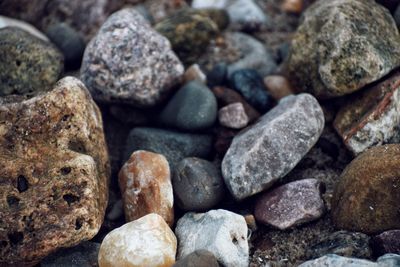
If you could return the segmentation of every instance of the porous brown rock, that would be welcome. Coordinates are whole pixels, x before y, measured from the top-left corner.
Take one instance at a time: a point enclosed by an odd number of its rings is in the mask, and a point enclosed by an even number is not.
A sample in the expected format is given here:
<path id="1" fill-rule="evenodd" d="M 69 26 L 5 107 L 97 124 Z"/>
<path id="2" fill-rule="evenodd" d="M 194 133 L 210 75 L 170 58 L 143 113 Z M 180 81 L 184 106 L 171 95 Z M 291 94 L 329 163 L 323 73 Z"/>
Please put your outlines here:
<path id="1" fill-rule="evenodd" d="M 108 197 L 108 182 L 110 171 L 108 156 L 103 130 L 101 113 L 82 82 L 72 77 L 66 77 L 58 82 L 53 90 L 30 99 L 19 96 L 0 97 L 0 193 L 1 197 L 0 202 L 0 266 L 31 266 L 37 263 L 44 257 L 58 248 L 73 246 L 96 235 L 102 224 Z"/>

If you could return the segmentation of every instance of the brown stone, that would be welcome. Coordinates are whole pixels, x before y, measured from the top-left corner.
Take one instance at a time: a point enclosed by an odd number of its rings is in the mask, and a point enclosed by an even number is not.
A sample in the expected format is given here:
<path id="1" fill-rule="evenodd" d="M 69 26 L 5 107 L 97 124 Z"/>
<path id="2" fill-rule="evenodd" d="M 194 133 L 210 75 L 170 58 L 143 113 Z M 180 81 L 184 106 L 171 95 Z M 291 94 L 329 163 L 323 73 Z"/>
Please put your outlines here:
<path id="1" fill-rule="evenodd" d="M 102 224 L 108 197 L 108 182 L 110 171 L 107 150 L 104 137 L 101 113 L 82 82 L 72 77 L 66 77 L 58 82 L 53 90 L 27 100 L 19 96 L 0 97 L 0 193 L 2 197 L 0 201 L 0 266 L 30 266 L 36 264 L 44 257 L 58 248 L 73 246 L 96 235 Z"/>
<path id="2" fill-rule="evenodd" d="M 264 83 L 267 88 L 268 91 L 275 100 L 279 100 L 284 97 L 293 94 L 293 89 L 290 84 L 288 80 L 283 76 L 277 75 L 269 75 L 271 76 L 266 76 L 264 79 Z"/>
<path id="3" fill-rule="evenodd" d="M 284 0 L 283 4 L 282 5 L 282 9 L 283 11 L 292 13 L 299 14 L 303 11 L 304 2 L 303 1 L 305 0 Z"/>
<path id="4" fill-rule="evenodd" d="M 128 161 L 123 166 L 119 174 L 119 183 L 124 203 L 125 216 L 127 221 L 132 221 L 150 213 L 156 213 L 163 217 L 170 226 L 174 224 L 173 195 L 169 165 L 166 159 L 163 155 L 141 150 L 133 153 Z"/>
<path id="5" fill-rule="evenodd" d="M 400 194 L 400 145 L 395 144 L 373 147 L 361 154 L 349 164 L 343 172 L 334 192 L 332 202 L 332 220 L 337 228 L 353 231 L 357 231 L 369 234 L 375 234 L 387 230 L 400 228 L 399 212 Z"/>
<path id="6" fill-rule="evenodd" d="M 191 81 L 195 80 L 199 81 L 203 83 L 206 83 L 206 75 L 203 73 L 198 64 L 194 64 L 187 68 L 183 76 L 184 82 L 185 84 Z"/>

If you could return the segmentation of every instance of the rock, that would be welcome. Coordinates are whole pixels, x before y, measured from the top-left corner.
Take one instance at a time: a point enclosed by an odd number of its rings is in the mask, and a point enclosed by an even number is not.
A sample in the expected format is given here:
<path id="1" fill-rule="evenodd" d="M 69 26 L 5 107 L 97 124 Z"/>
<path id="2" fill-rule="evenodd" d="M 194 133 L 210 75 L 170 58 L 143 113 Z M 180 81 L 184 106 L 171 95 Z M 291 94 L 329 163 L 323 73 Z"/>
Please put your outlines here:
<path id="1" fill-rule="evenodd" d="M 129 134 L 125 151 L 125 159 L 128 159 L 132 152 L 138 150 L 145 150 L 161 154 L 165 156 L 170 165 L 171 169 L 184 158 L 189 157 L 196 157 L 205 158 L 210 154 L 212 146 L 212 138 L 210 135 L 200 134 L 190 134 L 152 128 L 138 127 L 132 130 Z"/>
<path id="2" fill-rule="evenodd" d="M 218 115 L 219 121 L 221 125 L 226 127 L 236 129 L 240 129 L 246 127 L 249 122 L 249 120 L 248 116 L 247 116 L 242 103 L 238 102 L 237 103 L 233 103 L 228 105 L 224 107 L 219 110 Z"/>
<path id="3" fill-rule="evenodd" d="M 97 233 L 103 221 L 108 197 L 108 182 L 110 170 L 100 111 L 92 99 L 88 91 L 80 81 L 70 76 L 59 81 L 52 91 L 27 100 L 19 96 L 0 97 L 0 174 L 1 180 L 0 193 L 3 197 L 0 202 L 0 266 L 27 266 L 35 264 L 58 248 L 74 246 L 85 240 L 93 238 Z"/>
<path id="4" fill-rule="evenodd" d="M 113 204 L 111 209 L 107 214 L 106 216 L 108 220 L 114 221 L 119 219 L 120 218 L 124 215 L 124 205 L 122 200 L 120 199 Z"/>
<path id="5" fill-rule="evenodd" d="M 177 267 L 220 267 L 220 266 L 215 256 L 210 252 L 206 250 L 197 250 L 178 261 L 172 266 Z"/>
<path id="6" fill-rule="evenodd" d="M 152 18 L 155 24 L 156 23 L 157 23 L 176 13 L 185 8 L 188 8 L 189 6 L 185 0 L 172 0 L 174 1 L 166 0 L 149 0 L 144 2 L 144 6 L 148 11 Z"/>
<path id="7" fill-rule="evenodd" d="M 0 30 L 1 28 L 12 27 L 16 27 L 21 29 L 38 38 L 44 40 L 42 41 L 48 42 L 49 40 L 46 36 L 32 25 L 23 21 L 18 20 L 10 18 L 4 16 L 0 16 Z"/>
<path id="8" fill-rule="evenodd" d="M 175 257 L 177 245 L 176 237 L 165 221 L 158 215 L 153 213 L 145 216 L 132 222 L 127 223 L 120 227 L 110 232 L 104 239 L 101 245 L 98 259 L 99 267 L 118 266 L 130 266 L 134 267 L 145 266 L 152 266 L 156 267 L 171 266 L 175 263 Z"/>
<path id="9" fill-rule="evenodd" d="M 173 194 L 169 165 L 165 157 L 159 154 L 140 150 L 134 152 L 122 168 L 119 174 L 119 183 L 124 202 L 124 208 L 126 221 L 133 221 L 151 213 L 159 214 L 171 227 L 174 223 Z"/>
<path id="10" fill-rule="evenodd" d="M 317 141 L 322 132 L 324 125 L 324 118 L 322 110 L 315 98 L 308 94 L 301 94 L 294 96 L 289 96 L 282 99 L 279 104 L 269 112 L 260 118 L 255 124 L 238 134 L 234 139 L 222 162 L 222 171 L 225 182 L 232 195 L 237 199 L 242 199 L 267 189 L 278 179 L 284 176 L 297 165 L 297 164 Z"/>
<path id="11" fill-rule="evenodd" d="M 229 148 L 234 137 L 237 135 L 238 131 L 220 126 L 216 128 L 215 139 L 214 146 L 215 150 L 218 154 L 223 156 Z"/>
<path id="12" fill-rule="evenodd" d="M 378 255 L 382 255 L 388 253 L 400 254 L 400 230 L 390 230 L 382 233 L 376 236 L 372 239 L 372 245 L 374 252 Z"/>
<path id="13" fill-rule="evenodd" d="M 59 23 L 54 25 L 49 26 L 46 32 L 47 35 L 50 39 L 62 52 L 64 56 L 66 68 L 69 69 L 76 69 L 80 67 L 80 66 L 85 48 L 85 43 L 81 36 L 72 28 L 65 23 Z"/>
<path id="14" fill-rule="evenodd" d="M 5 96 L 13 94 L 26 95 L 31 95 L 37 92 L 51 90 L 53 86 L 57 81 L 63 70 L 63 56 L 53 45 L 38 38 L 19 28 L 11 27 L 0 29 L 0 58 L 2 59 L 0 63 L 0 80 L 2 84 L 0 88 L 0 96 Z"/>
<path id="15" fill-rule="evenodd" d="M 399 177 L 400 173 L 398 166 L 400 162 L 400 145 L 395 144 L 373 147 L 361 154 L 348 165 L 343 172 L 334 192 L 332 202 L 332 218 L 333 222 L 337 228 L 361 232 L 369 234 L 375 234 L 387 230 L 400 228 L 398 205 L 400 201 L 400 181 Z"/>
<path id="16" fill-rule="evenodd" d="M 324 202 L 321 196 L 323 189 L 323 185 L 319 180 L 313 179 L 303 179 L 305 180 L 294 181 L 276 188 L 261 195 L 257 201 L 255 207 L 255 216 L 257 221 L 277 228 L 281 230 L 285 230 L 320 218 L 323 214 L 325 210 Z"/>
<path id="17" fill-rule="evenodd" d="M 185 71 L 184 76 L 183 78 L 185 83 L 196 80 L 205 84 L 207 79 L 205 74 L 203 73 L 198 64 L 193 64 Z"/>
<path id="18" fill-rule="evenodd" d="M 202 83 L 198 81 L 191 81 L 181 88 L 171 99 L 161 113 L 160 118 L 160 122 L 165 125 L 171 127 L 175 127 L 182 130 L 187 130 L 191 131 L 209 128 L 213 125 L 217 117 L 217 102 L 213 93 Z"/>
<path id="19" fill-rule="evenodd" d="M 293 39 L 290 55 L 287 64 L 288 77 L 293 81 L 296 88 L 313 94 L 320 98 L 326 98 L 345 95 L 358 90 L 364 86 L 381 78 L 400 64 L 400 50 L 398 46 L 400 36 L 392 17 L 386 9 L 371 0 L 354 0 L 348 1 L 335 0 L 331 1 L 318 1 L 303 14 L 304 18 Z"/>
<path id="20" fill-rule="evenodd" d="M 210 87 L 211 88 L 215 86 L 219 86 L 224 84 L 226 80 L 227 76 L 227 66 L 226 64 L 222 62 L 215 65 L 212 70 L 207 73 L 207 78 L 208 84 Z"/>
<path id="21" fill-rule="evenodd" d="M 48 1 L 38 0 L 3 0 L 0 4 L 0 14 L 3 15 L 32 23 L 36 22 L 40 20 L 42 15 L 43 15 L 44 9 Z"/>
<path id="22" fill-rule="evenodd" d="M 322 266 L 327 267 L 361 267 L 359 266 L 366 267 L 396 267 L 400 262 L 400 256 L 395 254 L 387 254 L 379 258 L 376 263 L 368 260 L 353 258 L 344 257 L 333 254 L 329 254 L 314 260 L 311 260 L 299 265 L 299 267 L 318 267 Z"/>
<path id="23" fill-rule="evenodd" d="M 208 210 L 220 202 L 224 196 L 225 191 L 223 179 L 219 171 L 213 163 L 199 158 L 192 157 L 183 159 L 176 167 L 172 182 L 174 190 L 177 205 L 182 209 L 188 211 L 197 211 Z"/>
<path id="24" fill-rule="evenodd" d="M 341 137 L 348 149 L 356 155 L 373 146 L 389 143 L 396 143 L 400 142 L 400 138 L 399 134 L 400 128 L 400 72 L 396 71 L 390 77 L 359 92 L 349 97 L 347 104 L 341 107 L 335 118 L 334 127 Z"/>
<path id="25" fill-rule="evenodd" d="M 144 107 L 153 106 L 161 102 L 171 91 L 173 87 L 179 84 L 184 71 L 183 67 L 179 60 L 171 50 L 168 40 L 155 32 L 140 14 L 130 7 L 117 12 L 108 18 L 97 34 L 87 46 L 84 55 L 81 68 L 81 77 L 96 100 L 104 102 L 119 103 L 128 103 L 135 106 Z"/>
<path id="26" fill-rule="evenodd" d="M 276 75 L 269 75 L 264 78 L 264 84 L 270 94 L 274 99 L 278 101 L 284 97 L 293 94 L 293 90 L 294 91 L 289 82 L 284 76 Z"/>
<path id="27" fill-rule="evenodd" d="M 249 250 L 247 238 L 247 226 L 243 216 L 224 210 L 212 210 L 205 213 L 186 213 L 178 222 L 175 232 L 179 242 L 178 259 L 185 257 L 193 252 L 197 250 L 204 249 L 212 252 L 223 266 L 232 267 L 248 267 Z"/>
<path id="28" fill-rule="evenodd" d="M 230 77 L 230 83 L 233 89 L 239 92 L 249 103 L 251 105 L 261 112 L 264 113 L 270 109 L 272 105 L 272 100 L 270 95 L 267 91 L 264 85 L 262 78 L 258 75 L 257 71 L 250 69 L 243 69 L 234 72 Z"/>
<path id="29" fill-rule="evenodd" d="M 304 3 L 302 2 L 305 0 L 285 0 L 282 5 L 282 9 L 283 11 L 292 13 L 297 14 L 301 14 L 302 10 L 303 12 L 303 7 Z"/>
<path id="30" fill-rule="evenodd" d="M 97 262 L 98 254 L 100 248 L 100 244 L 92 242 L 84 242 L 79 245 L 75 247 L 61 250 L 45 258 L 40 264 L 41 267 L 90 267 L 97 266 Z"/>
<path id="31" fill-rule="evenodd" d="M 257 226 L 256 220 L 254 216 L 255 215 L 249 214 L 245 215 L 244 216 L 245 220 L 247 225 L 248 225 L 249 230 L 254 232 L 255 231 L 256 231 L 258 227 Z"/>

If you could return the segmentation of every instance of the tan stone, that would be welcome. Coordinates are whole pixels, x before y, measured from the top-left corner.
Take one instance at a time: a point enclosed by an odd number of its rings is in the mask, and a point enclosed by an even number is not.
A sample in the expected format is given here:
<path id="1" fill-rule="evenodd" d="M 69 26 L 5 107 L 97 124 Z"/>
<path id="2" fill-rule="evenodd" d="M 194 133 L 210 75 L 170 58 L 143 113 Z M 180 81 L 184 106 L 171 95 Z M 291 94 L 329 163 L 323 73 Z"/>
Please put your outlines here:
<path id="1" fill-rule="evenodd" d="M 264 83 L 268 90 L 268 91 L 275 100 L 279 100 L 284 97 L 293 94 L 293 89 L 289 82 L 284 76 L 276 75 L 269 75 L 271 76 L 266 76 L 264 79 Z"/>
<path id="2" fill-rule="evenodd" d="M 174 221 L 173 198 L 173 193 L 171 181 L 169 164 L 163 155 L 140 150 L 133 153 L 128 161 L 123 166 L 119 174 L 119 183 L 124 203 L 125 216 L 127 221 L 132 221 L 150 213 L 155 213 L 160 215 L 171 226 Z"/>
<path id="3" fill-rule="evenodd" d="M 0 266 L 28 266 L 36 264 L 45 256 L 60 247 L 74 246 L 84 240 L 92 239 L 102 224 L 108 197 L 109 161 L 103 131 L 101 113 L 82 82 L 72 77 L 68 77 L 59 81 L 53 90 L 27 100 L 19 96 L 12 96 L 0 99 Z"/>
<path id="4" fill-rule="evenodd" d="M 167 267 L 172 266 L 175 262 L 175 258 L 177 246 L 177 240 L 174 234 L 162 217 L 156 214 L 152 213 L 132 222 L 130 222 L 110 232 L 104 239 L 101 245 L 98 258 L 99 267 L 145 267 L 149 266 L 154 267 Z"/>
<path id="5" fill-rule="evenodd" d="M 205 84 L 207 79 L 206 76 L 200 68 L 198 64 L 192 64 L 185 72 L 183 78 L 184 79 L 184 83 L 187 83 L 191 81 L 196 80 L 201 82 Z"/>
<path id="6" fill-rule="evenodd" d="M 305 0 L 284 0 L 282 5 L 282 9 L 283 11 L 292 13 L 299 14 L 303 11 L 304 2 L 303 1 Z"/>

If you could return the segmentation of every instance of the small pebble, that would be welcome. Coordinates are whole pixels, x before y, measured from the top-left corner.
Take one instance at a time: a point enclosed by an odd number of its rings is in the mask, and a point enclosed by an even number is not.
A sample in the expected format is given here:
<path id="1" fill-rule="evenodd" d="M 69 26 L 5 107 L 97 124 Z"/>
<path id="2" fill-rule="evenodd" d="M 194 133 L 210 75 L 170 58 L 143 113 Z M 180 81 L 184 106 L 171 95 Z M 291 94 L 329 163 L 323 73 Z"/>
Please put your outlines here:
<path id="1" fill-rule="evenodd" d="M 276 75 L 265 76 L 264 81 L 265 87 L 266 87 L 268 91 L 274 99 L 278 101 L 284 97 L 285 97 L 294 93 L 292 88 L 289 82 L 284 76 Z"/>
<path id="2" fill-rule="evenodd" d="M 203 83 L 206 84 L 207 80 L 207 78 L 205 74 L 203 73 L 198 64 L 192 64 L 185 72 L 183 78 L 185 83 L 187 83 L 195 80 Z"/>
<path id="3" fill-rule="evenodd" d="M 220 109 L 218 113 L 218 115 L 219 121 L 221 125 L 226 127 L 236 129 L 240 129 L 246 127 L 249 122 L 249 120 L 248 116 L 247 116 L 243 106 L 242 103 L 238 102 L 239 103 L 233 103 Z"/>
<path id="4" fill-rule="evenodd" d="M 220 266 L 215 256 L 210 251 L 204 250 L 197 250 L 183 258 L 177 261 L 173 266 L 174 267 L 220 267 Z"/>

